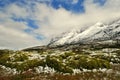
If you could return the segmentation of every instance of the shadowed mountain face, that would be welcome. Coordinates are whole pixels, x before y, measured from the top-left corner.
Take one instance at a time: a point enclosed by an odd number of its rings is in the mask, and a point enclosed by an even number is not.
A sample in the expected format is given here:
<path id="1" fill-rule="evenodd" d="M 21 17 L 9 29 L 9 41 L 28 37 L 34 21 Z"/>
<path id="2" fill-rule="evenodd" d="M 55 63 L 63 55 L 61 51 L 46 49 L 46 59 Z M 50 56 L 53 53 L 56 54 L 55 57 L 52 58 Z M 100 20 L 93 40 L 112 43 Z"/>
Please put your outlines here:
<path id="1" fill-rule="evenodd" d="M 47 45 L 52 46 L 60 46 L 68 44 L 84 43 L 85 44 L 99 42 L 104 42 L 104 41 L 108 42 L 112 41 L 110 42 L 119 41 L 120 39 L 120 20 L 115 20 L 117 21 L 114 21 L 110 24 L 105 24 L 101 22 L 96 23 L 95 25 L 91 26 L 88 28 L 82 31 L 82 30 L 75 29 L 68 32 L 66 32 L 63 34 L 61 34 L 61 35 L 51 39 L 50 43 Z"/>

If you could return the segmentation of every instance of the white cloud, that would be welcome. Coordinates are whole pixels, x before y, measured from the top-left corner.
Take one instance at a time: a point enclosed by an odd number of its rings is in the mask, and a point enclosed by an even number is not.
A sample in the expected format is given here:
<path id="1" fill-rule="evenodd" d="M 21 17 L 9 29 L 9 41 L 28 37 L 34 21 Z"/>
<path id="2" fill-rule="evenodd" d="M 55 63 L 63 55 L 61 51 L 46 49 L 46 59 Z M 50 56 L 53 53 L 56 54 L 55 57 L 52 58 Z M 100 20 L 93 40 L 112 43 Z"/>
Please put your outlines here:
<path id="1" fill-rule="evenodd" d="M 5 13 L 1 11 L 0 12 L 0 48 L 4 48 L 15 49 L 20 49 L 31 46 L 42 45 L 44 41 L 40 41 L 38 40 L 33 36 L 23 31 L 28 28 L 30 27 L 28 27 L 26 22 L 18 22 L 11 19 L 11 16 L 12 18 L 14 14 L 14 17 L 22 18 L 26 18 L 28 15 L 29 17 L 29 15 L 26 9 L 16 5 L 17 4 L 12 4 L 10 5 L 9 6 L 9 7 L 4 8 Z"/>
<path id="2" fill-rule="evenodd" d="M 6 14 L 13 16 L 15 16 L 23 18 L 27 17 L 29 13 L 27 12 L 26 8 L 18 6 L 17 4 L 11 4 L 7 6 L 5 12 L 6 10 Z"/>
<path id="3" fill-rule="evenodd" d="M 61 7 L 60 9 L 56 10 L 43 4 L 41 5 L 42 4 L 38 4 L 37 3 L 36 8 L 37 6 L 35 14 L 37 19 L 37 20 L 41 21 L 38 23 L 41 27 L 35 32 L 41 33 L 49 39 L 55 35 L 57 35 L 61 33 L 71 29 L 74 28 L 78 28 L 76 27 L 81 28 L 86 26 L 84 25 L 91 25 L 95 23 L 100 21 L 103 22 L 110 22 L 108 21 L 113 20 L 117 18 L 118 17 L 120 17 L 120 12 L 119 9 L 118 11 L 119 7 L 115 9 L 117 10 L 115 10 L 111 8 L 118 4 L 118 1 L 117 4 L 114 0 L 115 5 L 110 5 L 110 1 L 112 3 L 112 0 L 111 1 L 108 0 L 104 6 L 101 6 L 97 4 L 93 3 L 93 0 L 86 0 L 83 5 L 85 6 L 85 13 L 83 14 L 76 14 L 72 13 L 69 11 L 68 11 Z"/>
<path id="4" fill-rule="evenodd" d="M 98 3 L 93 3 L 93 0 L 85 0 L 84 4 L 83 4 L 85 8 L 85 13 L 80 14 L 76 14 L 66 10 L 63 8 L 62 7 L 58 9 L 57 10 L 52 8 L 51 6 L 47 6 L 46 4 L 38 3 L 34 6 L 34 12 L 28 12 L 27 8 L 25 8 L 18 6 L 15 4 L 10 5 L 10 6 L 5 8 L 6 13 L 4 13 L 0 11 L 0 45 L 2 45 L 2 47 L 17 48 L 21 48 L 29 46 L 39 45 L 43 44 L 47 44 L 52 37 L 57 35 L 63 32 L 70 30 L 74 28 L 83 28 L 87 25 L 88 26 L 100 21 L 103 22 L 108 22 L 119 17 L 120 17 L 120 10 L 119 12 L 120 4 L 120 0 L 107 0 L 103 7 L 102 5 L 101 7 Z M 28 27 L 25 22 L 16 22 L 10 19 L 13 13 L 15 15 L 18 17 L 24 17 L 22 18 L 29 17 L 33 19 L 37 21 L 36 22 L 39 27 L 38 29 L 33 31 L 33 32 L 41 34 L 45 36 L 47 38 L 43 41 L 39 41 L 31 35 L 24 32 L 24 29 L 28 28 Z M 74 3 L 78 1 L 76 0 L 75 0 Z M 2 22 L 1 20 L 2 18 Z"/>
<path id="5" fill-rule="evenodd" d="M 90 1 L 86 0 L 85 5 L 84 3 L 86 11 L 86 15 L 89 15 L 89 19 L 90 18 L 95 21 L 96 19 L 96 21 L 100 21 L 107 22 L 105 21 L 109 22 L 109 21 L 114 19 L 120 17 L 120 13 L 119 15 L 120 11 L 119 10 L 120 4 L 118 8 L 117 4 L 118 5 L 120 1 L 118 3 L 118 0 L 114 0 L 114 3 L 117 3 L 114 5 L 115 4 L 111 4 L 113 0 L 107 0 L 105 4 L 103 5 L 105 6 L 100 6 L 97 4 L 93 4 L 92 1 L 94 0 L 88 0 Z"/>
<path id="6" fill-rule="evenodd" d="M 0 48 L 4 48 L 17 49 L 26 48 L 24 47 L 33 46 L 40 45 L 43 44 L 39 42 L 41 41 L 39 41 L 32 36 L 29 35 L 22 31 L 18 30 L 8 27 L 0 25 L 0 46 L 1 44 Z"/>

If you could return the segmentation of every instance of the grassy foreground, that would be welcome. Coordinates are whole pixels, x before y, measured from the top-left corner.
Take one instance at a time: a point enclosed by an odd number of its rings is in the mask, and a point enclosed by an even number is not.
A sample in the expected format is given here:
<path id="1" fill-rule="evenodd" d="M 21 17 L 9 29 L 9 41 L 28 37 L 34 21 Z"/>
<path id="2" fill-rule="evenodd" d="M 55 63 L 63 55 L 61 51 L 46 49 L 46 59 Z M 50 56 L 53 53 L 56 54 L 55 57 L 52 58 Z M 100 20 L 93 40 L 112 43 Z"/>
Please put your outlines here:
<path id="1" fill-rule="evenodd" d="M 104 48 L 106 49 L 101 49 L 97 50 L 91 49 L 71 50 L 65 51 L 60 50 L 56 50 L 52 49 L 53 50 L 38 51 L 40 52 L 32 51 L 22 51 L 4 50 L 0 50 L 0 80 L 69 80 L 67 79 L 72 80 L 120 80 L 120 49 L 118 48 Z"/>
<path id="2" fill-rule="evenodd" d="M 110 70 L 103 73 L 104 72 L 85 72 L 74 75 L 56 74 L 58 73 L 54 74 L 46 74 L 42 73 L 38 74 L 34 74 L 33 72 L 27 72 L 25 73 L 12 76 L 4 76 L 0 77 L 0 80 L 69 80 L 67 79 L 72 80 L 119 80 L 120 78 L 120 73 L 116 73 L 119 71 L 120 71 L 120 65 L 115 65 L 113 66 L 112 67 L 113 71 L 110 71 Z"/>

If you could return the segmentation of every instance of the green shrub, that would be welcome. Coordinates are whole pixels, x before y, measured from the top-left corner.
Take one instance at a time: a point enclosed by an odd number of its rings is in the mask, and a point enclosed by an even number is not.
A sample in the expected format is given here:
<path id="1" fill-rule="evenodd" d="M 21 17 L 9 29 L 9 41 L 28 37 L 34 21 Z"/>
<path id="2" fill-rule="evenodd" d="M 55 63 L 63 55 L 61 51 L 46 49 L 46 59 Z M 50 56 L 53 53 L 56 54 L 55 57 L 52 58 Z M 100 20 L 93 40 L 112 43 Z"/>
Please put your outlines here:
<path id="1" fill-rule="evenodd" d="M 27 61 L 22 63 L 22 64 L 17 65 L 17 70 L 21 71 L 25 71 L 29 69 L 33 69 L 34 67 L 43 66 L 44 67 L 45 66 L 45 62 L 43 60 L 39 60 L 36 59 L 32 60 L 27 60 Z"/>
<path id="2" fill-rule="evenodd" d="M 6 65 L 4 64 L 8 61 L 10 61 L 10 59 L 9 54 L 4 54 L 4 56 L 3 54 L 1 58 L 0 56 L 0 64 L 2 65 Z"/>
<path id="3" fill-rule="evenodd" d="M 64 59 L 70 56 L 74 55 L 74 53 L 72 52 L 66 52 L 63 54 L 59 56 L 63 57 L 61 58 Z"/>
<path id="4" fill-rule="evenodd" d="M 75 68 L 83 70 L 81 69 L 83 68 L 88 69 L 92 69 L 105 68 L 110 68 L 110 63 L 108 61 L 101 59 L 93 58 L 83 55 L 85 56 L 76 56 L 72 59 L 69 61 L 68 61 L 67 65 L 75 69 Z"/>
<path id="5" fill-rule="evenodd" d="M 24 55 L 18 55 L 20 56 L 15 56 L 15 61 L 14 59 L 15 63 L 17 61 L 24 61 L 28 59 L 28 57 Z"/>
<path id="6" fill-rule="evenodd" d="M 108 62 L 119 63 L 120 63 L 120 61 L 115 59 L 120 59 L 120 56 L 112 57 L 114 56 L 107 56 L 101 55 L 97 55 L 93 57 L 101 59 L 108 61 Z"/>
<path id="7" fill-rule="evenodd" d="M 62 65 L 59 61 L 56 61 L 58 60 L 53 57 L 52 59 L 50 56 L 47 56 L 46 60 L 46 64 L 50 67 L 56 69 L 54 70 L 60 71 L 60 69 Z"/>
<path id="8" fill-rule="evenodd" d="M 73 73 L 72 68 L 68 67 L 70 66 L 66 66 L 61 62 L 60 62 L 59 58 L 56 58 L 52 56 L 53 57 L 47 56 L 46 61 L 46 65 L 47 63 L 48 67 L 54 68 L 56 71 L 66 73 Z"/>
<path id="9" fill-rule="evenodd" d="M 3 49 L 4 50 L 0 50 L 0 56 L 6 54 L 11 54 L 15 52 L 13 50 Z"/>
<path id="10" fill-rule="evenodd" d="M 61 72 L 66 73 L 73 73 L 73 71 L 71 67 L 67 66 L 63 66 L 63 69 L 62 67 Z"/>

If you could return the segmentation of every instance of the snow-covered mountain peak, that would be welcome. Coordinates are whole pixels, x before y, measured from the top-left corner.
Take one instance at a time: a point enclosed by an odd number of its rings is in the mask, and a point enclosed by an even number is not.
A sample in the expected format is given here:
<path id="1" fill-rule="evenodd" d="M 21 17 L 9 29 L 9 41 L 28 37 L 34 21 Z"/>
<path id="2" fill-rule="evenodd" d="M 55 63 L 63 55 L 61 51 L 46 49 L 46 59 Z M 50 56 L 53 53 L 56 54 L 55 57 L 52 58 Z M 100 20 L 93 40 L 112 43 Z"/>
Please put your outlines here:
<path id="1" fill-rule="evenodd" d="M 101 22 L 96 23 L 96 24 L 89 27 L 83 30 L 81 29 L 73 29 L 70 31 L 63 34 L 58 37 L 53 38 L 53 40 L 51 40 L 50 44 L 48 45 L 53 46 L 56 45 L 54 46 L 61 45 L 69 44 L 80 43 L 86 43 L 96 40 L 100 41 L 103 40 L 101 41 L 105 40 L 109 40 L 113 38 L 115 39 L 115 38 L 120 36 L 120 19 L 119 21 L 115 21 L 114 23 L 107 25 Z"/>
<path id="2" fill-rule="evenodd" d="M 104 27 L 105 25 L 101 22 L 97 22 L 94 26 L 100 27 Z"/>
<path id="3" fill-rule="evenodd" d="M 80 29 L 75 29 L 77 28 L 73 29 L 70 31 L 63 33 L 60 35 L 54 38 L 51 39 L 53 40 L 51 40 L 49 45 L 52 45 L 50 44 L 55 45 L 62 45 L 70 42 L 67 40 L 69 40 L 80 33 L 81 32 Z"/>

